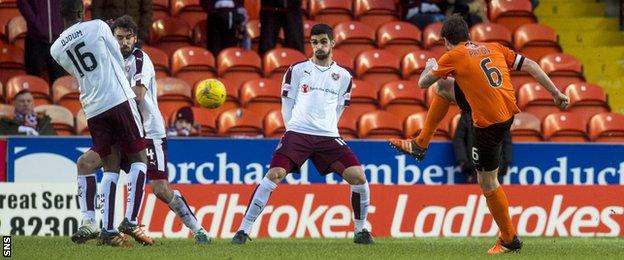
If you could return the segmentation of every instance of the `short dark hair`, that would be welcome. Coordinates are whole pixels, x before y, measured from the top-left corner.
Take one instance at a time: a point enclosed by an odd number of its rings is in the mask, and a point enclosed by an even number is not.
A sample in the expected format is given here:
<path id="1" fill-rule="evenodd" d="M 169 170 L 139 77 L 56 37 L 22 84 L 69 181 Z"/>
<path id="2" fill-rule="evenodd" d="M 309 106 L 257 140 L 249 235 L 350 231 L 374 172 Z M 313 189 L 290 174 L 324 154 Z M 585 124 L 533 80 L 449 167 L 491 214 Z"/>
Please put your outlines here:
<path id="1" fill-rule="evenodd" d="M 32 92 L 27 89 L 23 89 L 21 90 L 14 95 L 13 99 L 17 99 L 20 96 L 26 94 L 32 94 Z"/>
<path id="2" fill-rule="evenodd" d="M 84 5 L 82 1 L 83 0 L 61 0 L 60 7 L 60 13 L 62 17 L 66 20 L 73 20 L 78 19 L 82 16 L 79 15 L 84 12 Z"/>
<path id="3" fill-rule="evenodd" d="M 136 35 L 138 32 L 138 27 L 134 20 L 131 16 L 127 15 L 124 15 L 114 20 L 113 25 L 112 23 L 111 30 L 114 32 L 118 28 L 129 30 L 131 33 Z"/>
<path id="4" fill-rule="evenodd" d="M 455 45 L 461 42 L 469 40 L 469 32 L 467 24 L 462 17 L 458 14 L 453 14 L 446 19 L 443 23 L 441 31 L 441 36 L 443 37 L 452 44 Z"/>
<path id="5" fill-rule="evenodd" d="M 333 40 L 334 39 L 333 30 L 329 25 L 320 23 L 321 24 L 316 24 L 312 26 L 310 35 L 319 35 L 326 34 L 330 40 Z"/>

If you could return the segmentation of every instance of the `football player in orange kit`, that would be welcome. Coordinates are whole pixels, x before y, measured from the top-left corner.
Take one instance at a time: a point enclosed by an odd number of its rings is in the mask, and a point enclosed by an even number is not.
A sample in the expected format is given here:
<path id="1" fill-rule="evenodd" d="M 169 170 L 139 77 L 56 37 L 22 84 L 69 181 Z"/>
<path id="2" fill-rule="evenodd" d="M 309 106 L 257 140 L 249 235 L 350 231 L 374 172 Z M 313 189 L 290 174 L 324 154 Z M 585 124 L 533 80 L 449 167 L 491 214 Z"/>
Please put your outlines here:
<path id="1" fill-rule="evenodd" d="M 437 92 L 429 109 L 424 127 L 415 139 L 390 139 L 390 144 L 401 152 L 411 155 L 419 161 L 423 159 L 430 141 L 438 125 L 447 113 L 450 102 L 454 102 L 464 111 L 472 114 L 475 139 L 475 144 L 472 150 L 472 156 L 478 171 L 478 181 L 486 199 L 488 207 L 501 232 L 494 246 L 487 251 L 492 255 L 520 250 L 523 244 L 517 237 L 509 214 L 507 197 L 498 181 L 497 176 L 503 138 L 505 132 L 509 131 L 515 115 L 520 111 L 516 104 L 514 89 L 511 83 L 509 70 L 513 69 L 528 72 L 543 86 L 550 92 L 556 105 L 562 109 L 567 107 L 569 98 L 559 91 L 537 63 L 497 43 L 470 42 L 468 26 L 461 16 L 453 15 L 446 19 L 440 32 L 448 51 L 438 61 L 430 59 L 420 77 L 419 84 L 422 88 L 427 88 L 438 81 Z"/>

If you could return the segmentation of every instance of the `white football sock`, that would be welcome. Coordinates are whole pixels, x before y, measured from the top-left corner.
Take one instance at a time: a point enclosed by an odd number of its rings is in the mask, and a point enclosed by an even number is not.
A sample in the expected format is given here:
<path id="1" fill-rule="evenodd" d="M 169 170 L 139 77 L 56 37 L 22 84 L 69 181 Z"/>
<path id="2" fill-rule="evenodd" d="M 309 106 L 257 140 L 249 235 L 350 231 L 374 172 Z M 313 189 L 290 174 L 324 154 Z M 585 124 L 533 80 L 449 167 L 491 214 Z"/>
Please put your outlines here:
<path id="1" fill-rule="evenodd" d="M 351 185 L 351 201 L 354 214 L 355 233 L 362 231 L 365 227 L 370 199 L 370 192 L 368 182 L 364 184 L 358 185 Z"/>
<path id="2" fill-rule="evenodd" d="M 116 189 L 117 182 L 119 177 L 118 173 L 109 172 L 105 172 L 102 179 L 100 191 L 102 191 L 101 198 L 103 198 L 102 213 L 102 228 L 110 232 L 117 232 L 114 226 L 115 207 Z"/>
<path id="3" fill-rule="evenodd" d="M 197 233 L 202 227 L 198 222 L 195 216 L 192 212 L 185 199 L 183 198 L 178 190 L 174 190 L 174 195 L 172 201 L 168 205 L 172 211 L 174 211 L 182 221 L 184 225 L 193 231 L 193 233 Z"/>
<path id="4" fill-rule="evenodd" d="M 95 224 L 95 201 L 97 190 L 97 183 L 95 174 L 88 175 L 77 175 L 78 184 L 79 200 L 79 204 L 82 216 L 82 223 L 84 224 L 88 223 Z"/>
<path id="5" fill-rule="evenodd" d="M 277 186 L 277 185 L 266 177 L 264 177 L 256 188 L 253 194 L 244 216 L 241 224 L 239 230 L 243 230 L 246 234 L 250 234 L 250 231 L 255 220 L 261 213 L 265 207 L 272 192 Z"/>
<path id="6" fill-rule="evenodd" d="M 140 211 L 142 205 L 144 192 L 147 176 L 146 177 L 147 168 L 146 164 L 141 162 L 136 162 L 131 164 L 130 173 L 129 171 L 127 184 L 128 196 L 125 214 L 125 217 L 133 224 L 137 224 L 137 217 Z"/>

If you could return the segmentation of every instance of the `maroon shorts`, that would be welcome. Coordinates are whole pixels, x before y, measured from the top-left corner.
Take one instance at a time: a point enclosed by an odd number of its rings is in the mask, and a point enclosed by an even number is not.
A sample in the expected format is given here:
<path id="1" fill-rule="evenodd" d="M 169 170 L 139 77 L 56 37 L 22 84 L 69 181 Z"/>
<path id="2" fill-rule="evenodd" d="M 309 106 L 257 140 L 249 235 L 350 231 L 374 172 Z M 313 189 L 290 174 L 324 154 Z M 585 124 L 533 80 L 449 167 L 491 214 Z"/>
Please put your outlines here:
<path id="1" fill-rule="evenodd" d="M 133 103 L 134 108 L 131 108 L 130 102 L 126 101 L 102 113 L 87 120 L 89 130 L 92 137 L 93 146 L 92 148 L 102 159 L 111 153 L 111 147 L 118 143 L 124 153 L 136 153 L 146 148 L 146 143 L 144 139 L 144 132 L 142 124 L 141 117 L 135 104 Z"/>
<path id="2" fill-rule="evenodd" d="M 311 159 L 315 167 L 323 176 L 335 171 L 341 175 L 343 170 L 352 166 L 358 166 L 360 164 L 355 155 L 344 141 L 339 137 L 331 137 L 310 135 L 289 131 L 284 134 L 279 143 L 273 155 L 270 167 L 280 167 L 285 169 L 289 172 L 292 171 L 298 171 L 298 169 L 307 159 Z"/>
<path id="3" fill-rule="evenodd" d="M 151 181 L 152 180 L 168 180 L 167 171 L 167 141 L 165 137 L 161 139 L 145 139 L 147 143 L 146 153 L 148 161 L 147 166 L 147 179 Z M 123 153 L 121 156 L 121 163 L 120 168 L 126 172 L 129 172 L 131 164 L 127 158 Z"/>

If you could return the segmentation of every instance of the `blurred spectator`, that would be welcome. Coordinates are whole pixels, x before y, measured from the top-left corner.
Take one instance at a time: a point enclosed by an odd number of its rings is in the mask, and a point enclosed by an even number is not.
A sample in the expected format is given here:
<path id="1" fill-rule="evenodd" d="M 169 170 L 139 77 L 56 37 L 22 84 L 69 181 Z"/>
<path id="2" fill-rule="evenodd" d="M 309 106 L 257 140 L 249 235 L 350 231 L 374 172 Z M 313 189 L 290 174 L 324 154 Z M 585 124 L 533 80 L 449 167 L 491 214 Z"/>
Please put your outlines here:
<path id="1" fill-rule="evenodd" d="M 428 25 L 432 23 L 438 22 L 442 22 L 445 18 L 445 13 L 449 4 L 448 4 L 446 0 L 402 0 L 401 3 L 402 16 L 405 20 L 414 24 L 422 30 Z M 447 0 L 449 1 L 454 1 L 452 0 Z"/>
<path id="2" fill-rule="evenodd" d="M 245 39 L 245 25 L 248 19 L 247 11 L 244 7 L 244 0 L 202 0 L 200 1 L 202 8 L 208 13 L 206 33 L 207 31 L 207 49 L 216 57 L 222 49 L 237 46 L 239 41 L 242 43 Z"/>
<path id="3" fill-rule="evenodd" d="M 167 136 L 171 137 L 172 136 L 198 136 L 201 132 L 200 126 L 194 123 L 194 116 L 191 107 L 186 106 L 179 109 L 176 113 L 175 119 L 173 124 L 171 128 L 169 128 L 167 132 Z"/>
<path id="4" fill-rule="evenodd" d="M 472 148 L 474 144 L 474 134 L 472 124 L 472 120 L 470 114 L 462 111 L 459 122 L 455 131 L 452 142 L 453 142 L 454 152 L 456 160 L 467 179 L 467 183 L 477 183 L 476 169 L 472 157 Z M 507 174 L 508 168 L 512 160 L 512 144 L 510 132 L 507 132 L 504 138 L 500 163 L 499 168 L 499 180 L 503 176 Z"/>
<path id="5" fill-rule="evenodd" d="M 139 28 L 139 44 L 148 39 L 152 21 L 152 0 L 135 0 L 131 1 L 125 0 L 92 0 L 91 7 L 92 19 L 100 19 L 107 22 L 118 18 L 124 15 L 131 15 Z"/>
<path id="6" fill-rule="evenodd" d="M 56 132 L 53 127 L 51 122 L 51 118 L 42 112 L 38 113 L 34 112 L 34 106 L 33 95 L 27 90 L 22 90 L 16 94 L 13 101 L 14 109 L 14 115 L 1 118 L 0 121 L 0 135 L 26 135 L 30 136 L 47 135 L 56 135 Z"/>
<path id="7" fill-rule="evenodd" d="M 24 59 L 26 72 L 27 74 L 41 77 L 45 69 L 47 69 L 49 83 L 51 84 L 58 78 L 64 75 L 65 72 L 61 66 L 57 64 L 50 54 L 50 48 L 52 44 L 58 37 L 63 30 L 64 25 L 60 15 L 60 0 L 51 0 L 47 1 L 35 0 L 17 0 L 18 7 L 27 24 L 27 34 L 24 45 Z"/>
<path id="8" fill-rule="evenodd" d="M 451 4 L 447 10 L 447 15 L 455 13 L 459 13 L 464 19 L 469 26 L 480 23 L 488 21 L 487 14 L 487 3 L 483 0 L 449 0 L 448 3 Z"/>
<path id="9" fill-rule="evenodd" d="M 303 32 L 303 18 L 301 10 L 302 0 L 261 0 L 260 23 L 260 28 L 259 53 L 261 56 L 266 52 L 274 48 L 281 28 L 283 28 L 285 38 L 284 47 L 298 50 L 304 53 Z"/>

